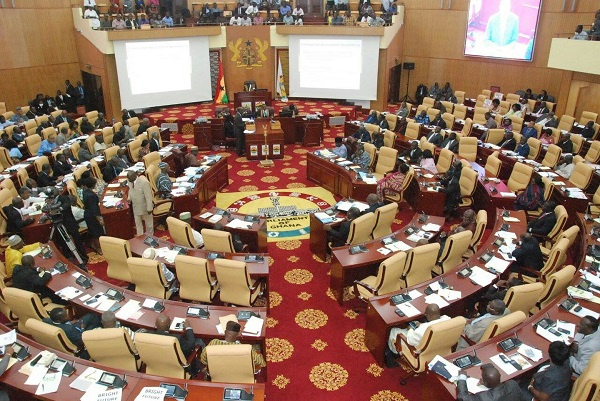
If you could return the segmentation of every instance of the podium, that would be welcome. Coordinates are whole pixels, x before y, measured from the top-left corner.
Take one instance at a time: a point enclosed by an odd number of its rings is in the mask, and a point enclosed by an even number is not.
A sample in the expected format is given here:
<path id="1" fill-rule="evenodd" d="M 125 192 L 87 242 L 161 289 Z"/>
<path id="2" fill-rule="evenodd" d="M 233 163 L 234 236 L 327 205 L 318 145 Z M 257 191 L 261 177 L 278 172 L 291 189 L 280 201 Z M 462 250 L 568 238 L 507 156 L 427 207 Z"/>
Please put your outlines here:
<path id="1" fill-rule="evenodd" d="M 240 92 L 234 93 L 234 108 L 245 107 L 250 108 L 252 112 L 256 112 L 256 107 L 257 101 L 259 105 L 264 104 L 268 106 L 272 106 L 272 96 L 271 92 L 267 91 L 252 91 L 248 92 Z"/>
<path id="2" fill-rule="evenodd" d="M 282 159 L 284 155 L 284 135 L 279 122 L 274 120 L 273 124 L 270 119 L 264 118 L 255 119 L 255 125 L 247 124 L 246 130 L 255 132 L 246 134 L 246 156 L 248 160 Z"/>

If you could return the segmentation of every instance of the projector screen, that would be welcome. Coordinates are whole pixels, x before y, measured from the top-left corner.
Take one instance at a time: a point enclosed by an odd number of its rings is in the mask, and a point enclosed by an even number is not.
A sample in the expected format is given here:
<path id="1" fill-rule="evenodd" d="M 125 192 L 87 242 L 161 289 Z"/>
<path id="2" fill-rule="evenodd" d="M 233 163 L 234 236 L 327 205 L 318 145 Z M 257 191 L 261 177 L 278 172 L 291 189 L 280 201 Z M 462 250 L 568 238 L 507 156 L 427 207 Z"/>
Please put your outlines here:
<path id="1" fill-rule="evenodd" d="M 115 41 L 114 45 L 122 108 L 133 109 L 212 100 L 208 37 L 190 37 L 182 38 L 153 40 Z"/>
<path id="2" fill-rule="evenodd" d="M 541 0 L 470 0 L 464 52 L 465 55 L 505 59 L 532 61 L 534 45 L 539 19 Z"/>
<path id="3" fill-rule="evenodd" d="M 375 100 L 377 96 L 377 86 L 379 47 L 379 37 L 346 37 L 289 35 L 289 76 L 290 96 L 295 97 Z"/>

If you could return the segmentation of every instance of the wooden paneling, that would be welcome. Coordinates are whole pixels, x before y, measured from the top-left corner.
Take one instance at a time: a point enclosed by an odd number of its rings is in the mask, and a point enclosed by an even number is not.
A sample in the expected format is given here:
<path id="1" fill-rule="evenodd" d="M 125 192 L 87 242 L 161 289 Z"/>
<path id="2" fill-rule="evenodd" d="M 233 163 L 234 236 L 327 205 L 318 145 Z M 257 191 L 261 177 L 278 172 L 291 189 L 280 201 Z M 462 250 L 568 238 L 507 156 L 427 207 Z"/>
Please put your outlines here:
<path id="1" fill-rule="evenodd" d="M 71 8 L 71 0 L 14 0 L 15 8 L 25 8 L 38 9 L 43 8 L 47 9 L 66 8 Z M 12 0 L 5 0 L 4 2 L 6 8 L 12 8 Z M 79 5 L 83 5 L 83 1 L 78 1 L 77 4 Z"/>

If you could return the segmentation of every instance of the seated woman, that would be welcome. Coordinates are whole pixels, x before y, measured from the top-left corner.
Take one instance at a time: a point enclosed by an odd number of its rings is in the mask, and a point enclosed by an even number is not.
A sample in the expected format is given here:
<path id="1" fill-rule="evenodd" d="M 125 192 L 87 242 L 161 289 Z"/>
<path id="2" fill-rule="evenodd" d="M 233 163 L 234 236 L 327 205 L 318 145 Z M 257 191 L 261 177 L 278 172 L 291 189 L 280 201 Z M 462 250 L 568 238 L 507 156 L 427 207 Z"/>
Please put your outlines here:
<path id="1" fill-rule="evenodd" d="M 492 113 L 496 113 L 500 112 L 500 100 L 498 99 L 493 99 L 489 108 L 489 111 Z"/>
<path id="2" fill-rule="evenodd" d="M 515 201 L 515 210 L 524 210 L 529 211 L 538 209 L 544 201 L 544 184 L 541 176 L 532 176 L 529 184 L 524 191 L 520 193 L 517 197 Z"/>
<path id="3" fill-rule="evenodd" d="M 144 139 L 141 144 L 139 151 L 138 158 L 138 162 L 139 162 L 143 161 L 143 157 L 151 152 L 149 147 L 150 143 L 147 139 Z"/>
<path id="4" fill-rule="evenodd" d="M 548 128 L 542 131 L 539 139 L 542 144 L 547 145 L 553 144 L 555 143 L 552 130 Z"/>
<path id="5" fill-rule="evenodd" d="M 400 193 L 402 190 L 402 186 L 405 179 L 407 173 L 409 172 L 410 168 L 407 164 L 403 163 L 398 168 L 397 172 L 393 173 L 387 175 L 377 183 L 377 187 L 376 191 L 380 202 L 383 202 L 386 194 L 391 193 Z"/>
<path id="6" fill-rule="evenodd" d="M 427 149 L 423 151 L 421 160 L 420 162 L 420 166 L 434 174 L 438 173 L 435 161 L 432 152 L 428 149 Z"/>

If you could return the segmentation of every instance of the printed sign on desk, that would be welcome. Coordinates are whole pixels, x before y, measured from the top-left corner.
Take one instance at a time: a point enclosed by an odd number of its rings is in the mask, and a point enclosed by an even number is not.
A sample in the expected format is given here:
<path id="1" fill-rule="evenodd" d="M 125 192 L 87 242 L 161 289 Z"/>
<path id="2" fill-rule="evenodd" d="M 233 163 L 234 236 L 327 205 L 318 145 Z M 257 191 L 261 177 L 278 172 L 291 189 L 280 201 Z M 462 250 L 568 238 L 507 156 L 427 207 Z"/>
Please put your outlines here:
<path id="1" fill-rule="evenodd" d="M 277 156 L 281 154 L 280 152 L 281 152 L 280 144 L 273 144 L 273 155 L 275 155 Z"/>
<path id="2" fill-rule="evenodd" d="M 258 146 L 256 145 L 251 145 L 250 148 L 250 155 L 254 157 L 257 156 L 258 156 Z"/>

